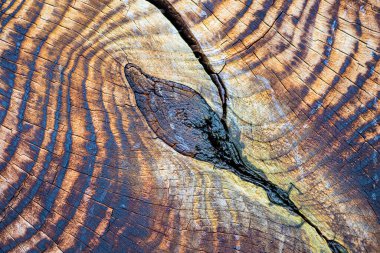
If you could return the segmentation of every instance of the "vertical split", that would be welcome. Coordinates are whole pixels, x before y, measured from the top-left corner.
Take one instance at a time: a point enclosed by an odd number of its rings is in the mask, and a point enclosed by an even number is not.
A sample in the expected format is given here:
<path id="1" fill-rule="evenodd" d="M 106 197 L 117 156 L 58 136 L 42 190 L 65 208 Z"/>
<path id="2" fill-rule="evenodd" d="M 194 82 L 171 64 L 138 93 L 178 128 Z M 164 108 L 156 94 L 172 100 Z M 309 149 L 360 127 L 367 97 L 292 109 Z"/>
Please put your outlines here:
<path id="1" fill-rule="evenodd" d="M 191 49 L 193 53 L 203 67 L 205 71 L 210 77 L 213 83 L 214 83 L 218 90 L 222 105 L 223 114 L 221 119 L 224 126 L 226 130 L 228 130 L 226 122 L 227 114 L 227 100 L 228 96 L 226 88 L 224 83 L 222 79 L 219 75 L 219 73 L 215 72 L 207 57 L 203 51 L 199 43 L 190 29 L 176 9 L 172 6 L 170 2 L 166 0 L 146 0 L 160 10 L 163 14 L 171 23 L 177 30 L 182 39 L 186 42 Z"/>

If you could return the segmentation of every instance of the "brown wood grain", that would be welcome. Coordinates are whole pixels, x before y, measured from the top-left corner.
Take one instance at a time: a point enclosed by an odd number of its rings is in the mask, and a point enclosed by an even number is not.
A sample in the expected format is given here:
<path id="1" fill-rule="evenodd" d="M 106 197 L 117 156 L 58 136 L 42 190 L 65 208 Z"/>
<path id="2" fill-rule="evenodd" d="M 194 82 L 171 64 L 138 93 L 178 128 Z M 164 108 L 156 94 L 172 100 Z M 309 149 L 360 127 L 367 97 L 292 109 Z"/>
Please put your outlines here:
<path id="1" fill-rule="evenodd" d="M 379 5 L 377 1 L 293 1 L 279 0 L 241 1 L 137 0 L 129 1 L 107 0 L 5 0 L 0 3 L 0 252 L 325 252 L 376 252 L 380 251 L 379 128 Z M 181 87 L 180 96 L 197 94 L 197 100 L 174 100 L 192 105 L 179 108 L 192 113 L 203 105 L 219 117 L 231 143 L 236 149 L 243 164 L 259 170 L 263 178 L 285 196 L 281 201 L 291 201 L 297 209 L 292 209 L 270 198 L 269 190 L 213 160 L 201 159 L 195 154 L 181 151 L 167 138 L 176 137 L 176 142 L 191 143 L 193 136 L 189 129 L 169 131 L 171 121 L 157 132 L 138 101 L 138 96 L 125 75 L 125 65 L 133 63 L 145 74 L 166 85 Z M 219 148 L 218 159 L 226 159 L 231 154 Z M 144 81 L 137 78 L 136 83 L 146 88 Z M 193 140 L 204 144 L 206 138 Z M 194 114 L 201 119 L 205 114 Z M 170 109 L 170 101 L 164 103 Z"/>

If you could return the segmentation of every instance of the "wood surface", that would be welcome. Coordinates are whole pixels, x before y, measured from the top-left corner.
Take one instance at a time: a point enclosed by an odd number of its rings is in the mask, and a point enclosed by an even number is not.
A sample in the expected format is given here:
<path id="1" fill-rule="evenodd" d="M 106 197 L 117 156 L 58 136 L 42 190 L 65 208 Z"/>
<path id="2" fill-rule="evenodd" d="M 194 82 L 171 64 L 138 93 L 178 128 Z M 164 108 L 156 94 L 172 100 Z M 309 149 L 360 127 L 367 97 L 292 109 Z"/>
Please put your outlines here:
<path id="1" fill-rule="evenodd" d="M 376 0 L 361 1 L 357 0 L 198 0 L 1 0 L 0 5 L 0 252 L 334 252 L 380 252 L 380 131 L 379 86 L 380 34 L 380 3 Z"/>

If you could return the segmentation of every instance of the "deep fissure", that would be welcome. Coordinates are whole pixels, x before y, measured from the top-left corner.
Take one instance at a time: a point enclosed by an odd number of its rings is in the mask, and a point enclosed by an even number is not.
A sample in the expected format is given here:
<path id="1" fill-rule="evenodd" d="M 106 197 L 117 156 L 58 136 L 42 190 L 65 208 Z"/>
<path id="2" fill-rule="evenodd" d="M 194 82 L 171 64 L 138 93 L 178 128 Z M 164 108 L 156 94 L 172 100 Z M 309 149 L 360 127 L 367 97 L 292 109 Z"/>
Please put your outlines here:
<path id="1" fill-rule="evenodd" d="M 199 43 L 190 29 L 184 21 L 180 15 L 175 9 L 168 1 L 164 0 L 146 0 L 160 10 L 162 13 L 171 23 L 176 29 L 181 37 L 188 45 L 191 49 L 193 53 L 203 67 L 205 71 L 210 77 L 215 86 L 217 87 L 222 104 L 222 117 L 221 119 L 227 131 L 228 130 L 226 122 L 227 112 L 227 100 L 228 96 L 227 91 L 225 85 L 223 81 L 220 77 L 219 73 L 215 72 L 207 57 L 204 53 Z"/>
<path id="2" fill-rule="evenodd" d="M 333 253 L 344 253 L 349 252 L 342 245 L 334 240 L 328 239 L 319 228 L 310 219 L 305 216 L 289 197 L 289 192 L 285 191 L 269 180 L 265 176 L 261 175 L 245 164 L 240 156 L 239 152 L 236 152 L 237 158 L 230 157 L 226 161 L 226 155 L 231 155 L 231 150 L 226 151 L 224 145 L 226 141 L 229 142 L 227 146 L 237 150 L 234 143 L 228 139 L 229 137 L 221 144 L 213 132 L 209 138 L 210 142 L 216 147 L 221 149 L 223 155 L 219 157 L 228 164 L 235 174 L 236 174 L 242 179 L 255 185 L 259 186 L 265 190 L 271 203 L 284 207 L 301 217 L 305 222 L 315 229 L 315 230 L 326 242 Z M 163 14 L 178 31 L 181 37 L 189 46 L 198 60 L 217 88 L 222 104 L 223 114 L 220 120 L 228 136 L 228 128 L 226 123 L 227 111 L 227 91 L 225 85 L 219 75 L 219 73 L 215 73 L 207 57 L 202 50 L 200 45 L 191 31 L 180 15 L 171 4 L 166 0 L 146 0 L 160 10 Z"/>

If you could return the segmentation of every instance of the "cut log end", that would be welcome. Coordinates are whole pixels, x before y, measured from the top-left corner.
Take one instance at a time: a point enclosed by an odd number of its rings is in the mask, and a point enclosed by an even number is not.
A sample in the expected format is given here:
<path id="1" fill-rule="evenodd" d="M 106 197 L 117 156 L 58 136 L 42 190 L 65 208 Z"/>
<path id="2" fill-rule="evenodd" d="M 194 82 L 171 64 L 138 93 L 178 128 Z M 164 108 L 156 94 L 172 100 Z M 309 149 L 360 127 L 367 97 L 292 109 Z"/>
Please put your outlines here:
<path id="1" fill-rule="evenodd" d="M 360 252 L 380 252 L 379 156 L 380 144 L 379 110 L 380 7 L 376 1 L 242 1 L 140 0 L 125 1 L 113 0 L 5 0 L 0 5 L 0 252 Z"/>

